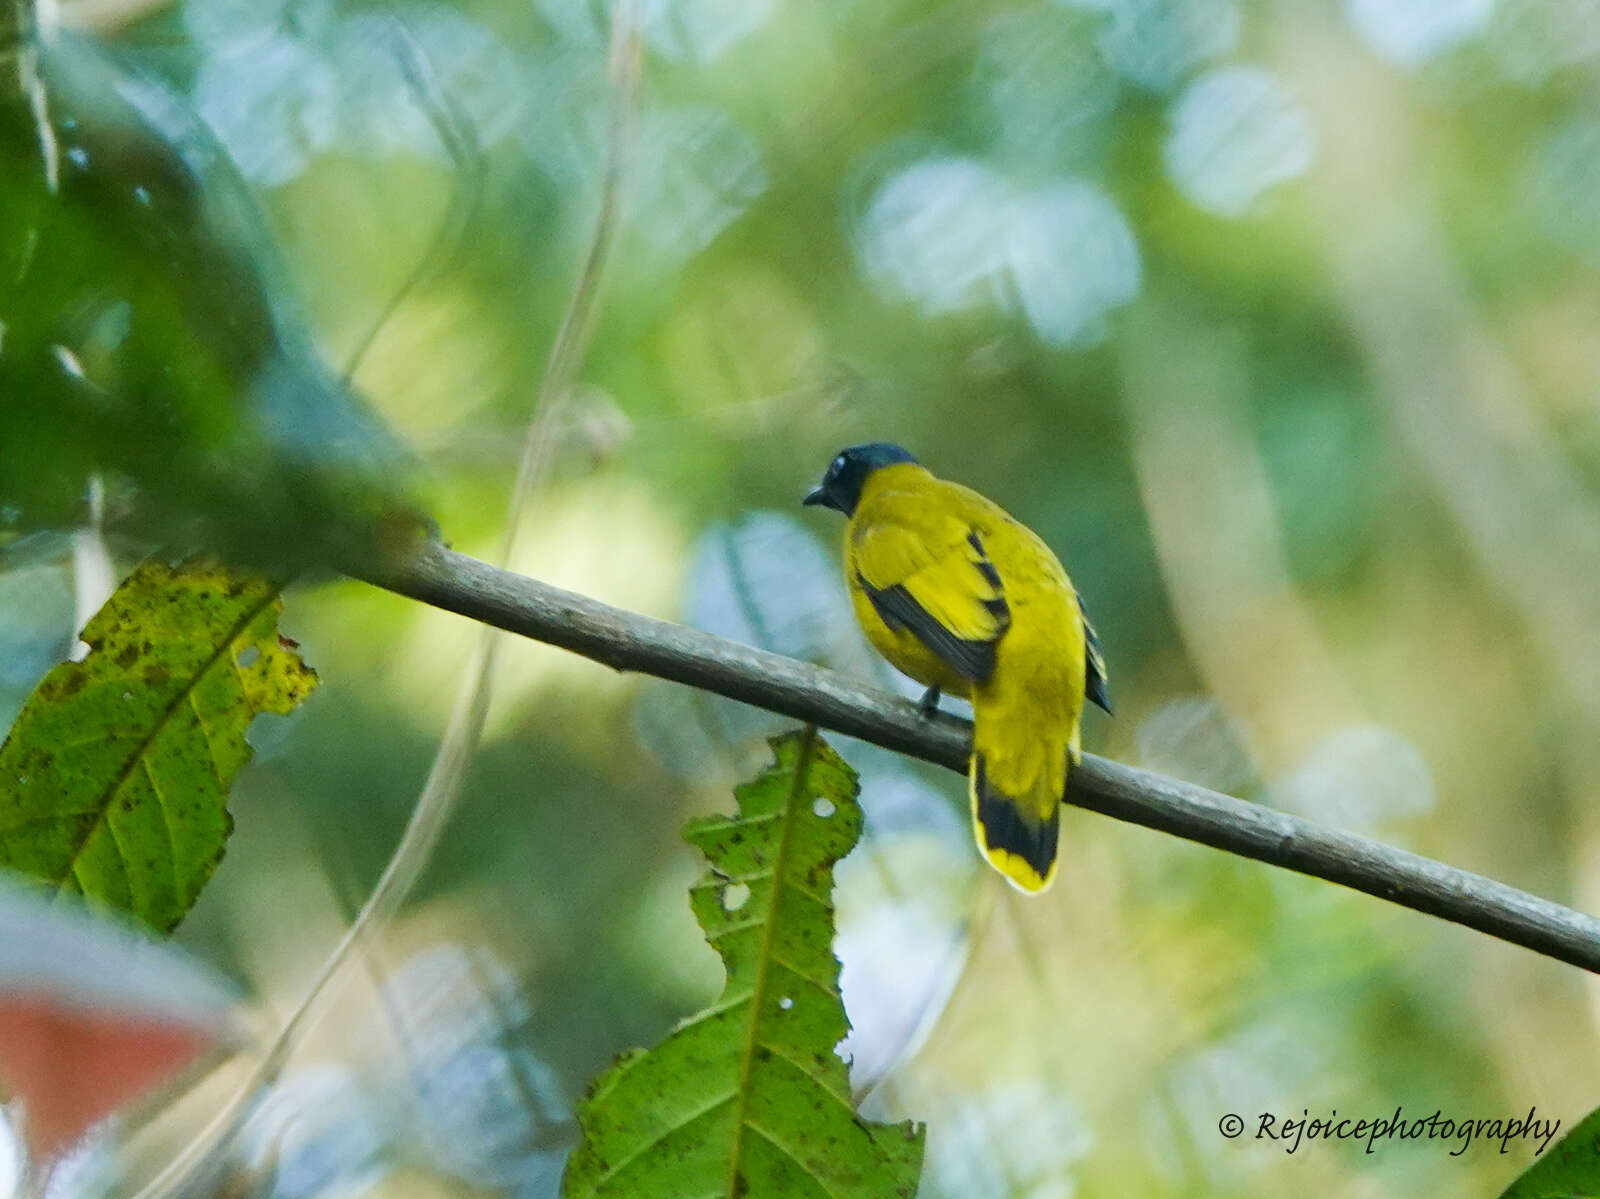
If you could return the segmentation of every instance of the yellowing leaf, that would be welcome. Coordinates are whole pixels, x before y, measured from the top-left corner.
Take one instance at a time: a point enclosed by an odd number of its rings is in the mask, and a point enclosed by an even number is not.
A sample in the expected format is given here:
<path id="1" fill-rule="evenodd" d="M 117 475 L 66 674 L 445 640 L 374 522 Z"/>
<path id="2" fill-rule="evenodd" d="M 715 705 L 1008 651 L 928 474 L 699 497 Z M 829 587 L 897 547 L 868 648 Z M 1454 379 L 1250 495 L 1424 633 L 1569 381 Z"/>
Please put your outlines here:
<path id="1" fill-rule="evenodd" d="M 834 1050 L 849 1030 L 839 991 L 833 943 L 832 867 L 858 840 L 861 823 L 855 774 L 812 730 L 773 738 L 774 766 L 737 790 L 738 816 L 693 820 L 685 836 L 705 852 L 712 869 L 690 890 L 693 911 L 728 970 L 725 990 L 714 1005 L 684 1022 L 653 1050 L 625 1057 L 598 1080 L 579 1112 L 585 1135 L 562 1181 L 564 1199 L 703 1199 L 780 1196 L 802 1199 L 910 1199 L 917 1189 L 924 1138 L 919 1126 L 868 1123 L 852 1110 L 846 1068 Z"/>
<path id="2" fill-rule="evenodd" d="M 186 913 L 219 860 L 232 824 L 226 805 L 227 791 L 252 752 L 244 736 L 252 719 L 261 712 L 288 713 L 316 686 L 316 675 L 276 632 L 281 600 L 271 581 L 196 561 L 176 568 L 153 562 L 141 566 L 122 584 L 82 632 L 92 651 L 82 662 L 59 664 L 45 677 L 23 708 L 0 753 L 0 865 L 129 911 L 157 929 L 170 929 Z"/>

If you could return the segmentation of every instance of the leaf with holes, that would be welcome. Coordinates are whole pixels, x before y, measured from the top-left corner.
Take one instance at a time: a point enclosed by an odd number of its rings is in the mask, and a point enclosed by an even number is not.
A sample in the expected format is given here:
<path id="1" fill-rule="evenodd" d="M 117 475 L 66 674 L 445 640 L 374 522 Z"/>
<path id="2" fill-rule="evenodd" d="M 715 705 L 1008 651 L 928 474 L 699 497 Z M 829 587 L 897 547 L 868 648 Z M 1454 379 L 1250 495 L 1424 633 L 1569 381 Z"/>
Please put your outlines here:
<path id="1" fill-rule="evenodd" d="M 727 983 L 716 1004 L 685 1021 L 654 1049 L 626 1056 L 597 1080 L 579 1112 L 585 1135 L 562 1181 L 564 1199 L 792 1196 L 822 1199 L 884 1199 L 915 1194 L 921 1167 L 924 1132 L 914 1124 L 876 1124 L 862 1120 L 852 1108 L 846 1069 L 834 1049 L 848 1032 L 833 951 L 832 867 L 859 839 L 861 823 L 855 775 L 812 729 L 772 738 L 775 762 L 763 775 L 737 788 L 738 816 L 692 820 L 684 835 L 709 858 L 710 871 L 690 890 L 693 912 L 726 965 Z"/>
<path id="2" fill-rule="evenodd" d="M 131 912 L 157 929 L 168 930 L 187 912 L 220 858 L 232 823 L 226 808 L 227 790 L 251 754 L 245 731 L 259 712 L 289 713 L 317 683 L 316 675 L 276 631 L 281 602 L 275 583 L 196 561 L 175 568 L 152 561 L 127 578 L 82 632 L 91 651 L 83 661 L 63 663 L 51 670 L 27 701 L 0 752 L 0 865 Z"/>

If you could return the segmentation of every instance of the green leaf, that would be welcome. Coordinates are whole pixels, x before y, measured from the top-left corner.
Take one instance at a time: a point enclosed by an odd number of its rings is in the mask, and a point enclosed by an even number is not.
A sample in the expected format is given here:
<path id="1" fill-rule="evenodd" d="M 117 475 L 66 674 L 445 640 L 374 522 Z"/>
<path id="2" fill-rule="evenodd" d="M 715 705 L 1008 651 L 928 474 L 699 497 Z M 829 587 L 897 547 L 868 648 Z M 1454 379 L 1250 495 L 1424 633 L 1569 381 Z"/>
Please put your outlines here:
<path id="1" fill-rule="evenodd" d="M 763 775 L 737 788 L 738 816 L 694 819 L 684 835 L 705 852 L 712 868 L 691 890 L 691 905 L 712 946 L 723 956 L 728 980 L 717 1003 L 685 1021 L 654 1049 L 625 1056 L 595 1083 L 579 1114 L 585 1133 L 562 1182 L 564 1199 L 611 1197 L 697 1199 L 773 1196 L 884 1199 L 915 1194 L 922 1162 L 924 1133 L 919 1126 L 866 1123 L 852 1109 L 846 1069 L 834 1049 L 848 1032 L 833 951 L 832 867 L 858 841 L 861 823 L 854 772 L 810 728 L 771 739 L 776 761 Z"/>
<path id="2" fill-rule="evenodd" d="M 1565 1136 L 1546 1151 L 1501 1194 L 1500 1199 L 1593 1199 L 1600 1196 L 1600 1109 L 1596 1109 L 1577 1124 Z"/>
<path id="3" fill-rule="evenodd" d="M 252 719 L 261 712 L 288 713 L 315 687 L 317 676 L 276 632 L 281 602 L 276 585 L 259 576 L 238 574 L 209 563 L 192 562 L 176 568 L 151 562 L 134 571 L 82 631 L 91 651 L 83 661 L 56 665 L 28 699 L 0 752 L 0 864 L 41 879 L 59 890 L 80 893 L 131 912 L 157 929 L 170 929 L 189 909 L 220 858 L 232 823 L 226 808 L 227 789 L 252 753 L 244 735 Z"/>

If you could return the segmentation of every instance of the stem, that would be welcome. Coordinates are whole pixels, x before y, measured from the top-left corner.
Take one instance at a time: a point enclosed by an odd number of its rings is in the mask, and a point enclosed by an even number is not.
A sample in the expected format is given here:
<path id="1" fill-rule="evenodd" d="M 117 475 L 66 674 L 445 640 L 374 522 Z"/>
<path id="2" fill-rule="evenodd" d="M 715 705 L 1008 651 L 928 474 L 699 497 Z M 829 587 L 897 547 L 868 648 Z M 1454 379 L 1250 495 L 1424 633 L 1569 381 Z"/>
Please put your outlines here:
<path id="1" fill-rule="evenodd" d="M 970 750 L 971 724 L 947 713 L 925 718 L 914 702 L 880 692 L 829 670 L 662 620 L 631 613 L 493 566 L 430 542 L 405 562 L 366 563 L 350 571 L 374 585 L 517 634 L 567 649 L 619 670 L 637 671 L 686 684 L 853 736 L 965 774 Z M 1600 974 L 1600 923 L 1593 918 L 1497 882 L 1363 837 L 1324 827 L 1283 812 L 1087 754 L 1066 798 L 1079 807 L 1342 885 L 1464 926 Z"/>

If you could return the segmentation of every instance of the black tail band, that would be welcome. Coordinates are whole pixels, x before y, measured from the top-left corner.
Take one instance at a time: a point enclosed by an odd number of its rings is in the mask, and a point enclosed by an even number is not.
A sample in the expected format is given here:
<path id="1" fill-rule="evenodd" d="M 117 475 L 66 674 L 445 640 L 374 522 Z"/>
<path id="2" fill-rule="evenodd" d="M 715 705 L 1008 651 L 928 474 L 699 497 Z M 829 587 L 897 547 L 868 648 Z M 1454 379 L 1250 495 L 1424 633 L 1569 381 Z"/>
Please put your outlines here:
<path id="1" fill-rule="evenodd" d="M 1045 819 L 1030 818 L 1014 800 L 989 788 L 983 754 L 974 753 L 974 787 L 977 803 L 977 819 L 989 849 L 1006 851 L 1022 859 L 1043 879 L 1047 879 L 1057 855 L 1059 828 L 1059 807 Z"/>

